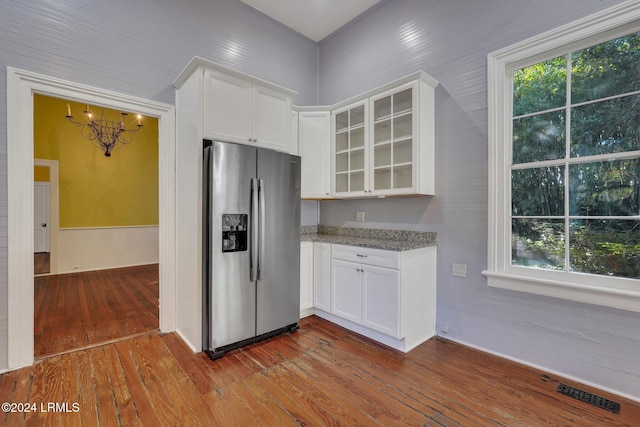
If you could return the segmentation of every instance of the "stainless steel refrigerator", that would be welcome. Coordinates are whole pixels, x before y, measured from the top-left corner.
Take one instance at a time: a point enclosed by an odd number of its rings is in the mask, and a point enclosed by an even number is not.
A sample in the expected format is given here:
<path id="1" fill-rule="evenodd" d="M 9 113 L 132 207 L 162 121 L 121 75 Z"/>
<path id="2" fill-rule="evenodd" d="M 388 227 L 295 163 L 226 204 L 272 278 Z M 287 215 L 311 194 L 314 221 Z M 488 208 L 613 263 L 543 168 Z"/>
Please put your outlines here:
<path id="1" fill-rule="evenodd" d="M 204 140 L 203 176 L 203 349 L 212 358 L 217 358 L 229 350 L 286 331 L 295 331 L 298 327 L 300 307 L 300 157 L 261 148 L 225 142 Z"/>

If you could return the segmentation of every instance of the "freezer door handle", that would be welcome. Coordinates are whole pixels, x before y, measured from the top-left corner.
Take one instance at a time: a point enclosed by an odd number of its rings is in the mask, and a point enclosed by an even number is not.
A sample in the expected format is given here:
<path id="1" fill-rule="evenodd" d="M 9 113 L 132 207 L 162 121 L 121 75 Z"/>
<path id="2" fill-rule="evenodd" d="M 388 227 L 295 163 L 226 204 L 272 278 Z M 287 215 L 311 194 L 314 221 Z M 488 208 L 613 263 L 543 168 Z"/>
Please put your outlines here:
<path id="1" fill-rule="evenodd" d="M 258 253 L 259 227 L 258 223 L 259 201 L 259 187 L 257 179 L 253 178 L 251 181 L 251 219 L 250 223 L 251 231 L 250 256 L 250 281 L 256 281 L 258 276 L 257 274 L 258 268 Z"/>
<path id="2" fill-rule="evenodd" d="M 262 280 L 262 268 L 264 261 L 266 241 L 266 220 L 265 187 L 264 180 L 259 178 L 259 204 L 260 210 L 259 215 L 260 221 L 259 227 L 260 231 L 259 242 L 258 262 L 257 271 L 257 280 Z"/>

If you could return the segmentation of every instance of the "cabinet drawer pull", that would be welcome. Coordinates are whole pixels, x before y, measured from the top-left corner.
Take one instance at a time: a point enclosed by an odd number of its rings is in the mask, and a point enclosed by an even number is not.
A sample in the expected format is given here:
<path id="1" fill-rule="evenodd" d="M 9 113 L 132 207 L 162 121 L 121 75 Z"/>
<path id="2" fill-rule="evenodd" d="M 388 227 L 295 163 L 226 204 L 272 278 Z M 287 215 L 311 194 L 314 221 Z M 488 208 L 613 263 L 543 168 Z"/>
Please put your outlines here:
<path id="1" fill-rule="evenodd" d="M 365 254 L 356 254 L 357 256 L 363 258 L 367 258 L 367 255 Z"/>

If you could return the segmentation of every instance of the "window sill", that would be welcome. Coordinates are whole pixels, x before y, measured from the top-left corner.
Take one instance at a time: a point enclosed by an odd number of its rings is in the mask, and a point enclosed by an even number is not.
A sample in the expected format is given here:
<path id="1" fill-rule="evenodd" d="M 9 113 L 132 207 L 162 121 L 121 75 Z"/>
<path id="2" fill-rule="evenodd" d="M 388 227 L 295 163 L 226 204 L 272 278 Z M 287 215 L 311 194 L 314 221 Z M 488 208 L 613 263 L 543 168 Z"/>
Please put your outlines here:
<path id="1" fill-rule="evenodd" d="M 488 286 L 569 300 L 585 303 L 609 307 L 636 312 L 640 312 L 640 291 L 623 290 L 607 288 L 600 286 L 587 285 L 553 280 L 548 280 L 499 272 L 483 271 L 483 275 L 487 278 Z"/>

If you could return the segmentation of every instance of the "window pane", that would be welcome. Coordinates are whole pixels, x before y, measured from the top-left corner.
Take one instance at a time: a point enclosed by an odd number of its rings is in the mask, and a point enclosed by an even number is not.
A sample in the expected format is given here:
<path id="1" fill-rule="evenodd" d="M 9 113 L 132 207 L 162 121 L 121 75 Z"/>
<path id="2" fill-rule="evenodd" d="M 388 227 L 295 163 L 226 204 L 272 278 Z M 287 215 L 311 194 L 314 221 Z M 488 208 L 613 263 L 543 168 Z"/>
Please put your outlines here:
<path id="1" fill-rule="evenodd" d="M 571 156 L 576 157 L 630 151 L 640 149 L 640 94 L 591 104 L 572 109 L 571 144 Z"/>
<path id="2" fill-rule="evenodd" d="M 631 160 L 609 161 L 570 165 L 569 170 L 569 177 L 570 185 L 569 190 L 570 214 L 584 216 L 623 216 L 640 215 L 640 159 Z"/>
<path id="3" fill-rule="evenodd" d="M 564 215 L 564 166 L 556 166 L 552 167 L 537 168 L 518 170 L 513 170 L 511 178 L 512 200 L 512 214 L 520 216 L 560 216 Z"/>
<path id="4" fill-rule="evenodd" d="M 533 113 L 563 106 L 566 104 L 566 57 L 562 56 L 514 71 L 513 75 L 514 79 L 513 116 L 515 117 L 526 114 Z"/>
<path id="5" fill-rule="evenodd" d="M 515 164 L 546 160 L 551 160 L 565 157 L 565 112 L 563 110 L 513 120 L 513 163 Z"/>
<path id="6" fill-rule="evenodd" d="M 582 220 L 570 222 L 570 264 L 573 271 L 611 276 L 635 278 L 640 278 L 640 221 L 634 220 Z"/>
<path id="7" fill-rule="evenodd" d="M 564 243 L 564 220 L 524 219 L 512 219 L 512 264 L 515 265 L 557 270 L 564 270 L 564 265 L 565 252 Z"/>
<path id="8" fill-rule="evenodd" d="M 640 37 L 640 32 L 629 35 L 572 53 L 572 104 L 640 90 Z"/>

